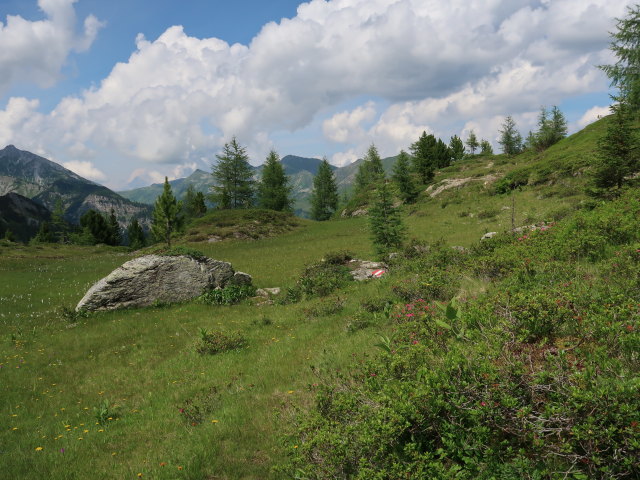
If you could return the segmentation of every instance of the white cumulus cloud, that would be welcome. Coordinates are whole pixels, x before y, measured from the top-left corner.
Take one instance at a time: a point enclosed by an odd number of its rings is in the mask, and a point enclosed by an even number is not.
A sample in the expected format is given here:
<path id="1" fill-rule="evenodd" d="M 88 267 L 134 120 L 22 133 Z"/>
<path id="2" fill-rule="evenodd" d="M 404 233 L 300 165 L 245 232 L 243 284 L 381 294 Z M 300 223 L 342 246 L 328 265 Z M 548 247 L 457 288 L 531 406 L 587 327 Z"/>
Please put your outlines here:
<path id="1" fill-rule="evenodd" d="M 66 168 L 85 178 L 92 180 L 99 181 L 104 180 L 108 177 L 101 171 L 91 162 L 87 161 L 83 161 L 73 160 L 74 161 L 64 162 L 61 164 Z"/>
<path id="2" fill-rule="evenodd" d="M 60 70 L 71 51 L 80 52 L 87 50 L 93 42 L 99 30 L 103 25 L 93 14 L 85 18 L 82 31 L 77 31 L 75 11 L 73 5 L 78 0 L 38 0 L 38 5 L 45 16 L 45 20 L 31 21 L 15 15 L 7 15 L 6 23 L 0 22 L 0 95 L 13 84 L 19 82 L 34 82 L 43 87 L 51 86 L 59 78 Z"/>
<path id="3" fill-rule="evenodd" d="M 610 106 L 594 106 L 585 112 L 582 117 L 578 121 L 578 126 L 581 128 L 597 120 L 598 119 L 608 115 L 611 113 Z"/>
<path id="4" fill-rule="evenodd" d="M 252 153 L 253 163 L 261 163 L 272 144 L 273 132 L 295 132 L 322 116 L 321 129 L 326 139 L 345 146 L 342 152 L 333 155 L 332 161 L 339 164 L 361 156 L 373 140 L 383 155 L 395 154 L 427 130 L 447 139 L 475 125 L 477 134 L 492 138 L 504 115 L 513 114 L 525 134 L 541 104 L 553 105 L 568 97 L 606 89 L 607 79 L 594 65 L 610 62 L 609 31 L 614 30 L 614 18 L 624 16 L 627 1 L 595 0 L 450 0 L 314 0 L 300 5 L 296 17 L 266 24 L 248 45 L 229 44 L 219 39 L 189 37 L 180 26 L 170 27 L 154 41 L 139 35 L 135 50 L 126 62 L 118 63 L 98 86 L 64 99 L 50 112 L 41 113 L 26 99 L 10 100 L 4 111 L 0 111 L 0 143 L 18 138 L 22 145 L 43 141 L 63 157 L 81 144 L 122 157 L 153 163 L 183 164 L 211 157 L 233 134 Z M 68 24 L 73 1 L 41 0 L 40 5 L 49 12 L 50 22 L 58 22 L 54 4 Z M 343 111 L 357 99 L 363 99 L 361 106 Z M 98 29 L 89 21 L 85 37 Z M 78 46 L 78 41 L 63 44 Z"/>

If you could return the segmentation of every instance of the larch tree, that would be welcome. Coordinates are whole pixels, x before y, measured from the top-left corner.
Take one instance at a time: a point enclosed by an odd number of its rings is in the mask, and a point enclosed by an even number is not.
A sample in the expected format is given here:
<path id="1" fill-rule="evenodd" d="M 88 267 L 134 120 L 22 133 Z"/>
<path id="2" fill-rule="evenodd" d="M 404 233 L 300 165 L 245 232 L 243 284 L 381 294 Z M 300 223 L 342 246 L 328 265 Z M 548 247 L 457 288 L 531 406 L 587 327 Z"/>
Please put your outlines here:
<path id="1" fill-rule="evenodd" d="M 234 136 L 231 141 L 225 144 L 221 154 L 216 155 L 218 162 L 212 166 L 212 174 L 215 180 L 216 184 L 212 189 L 211 200 L 215 202 L 218 208 L 227 209 L 248 208 L 253 205 L 255 194 L 253 174 L 245 148 L 240 146 Z"/>
<path id="2" fill-rule="evenodd" d="M 476 153 L 475 152 L 478 148 L 479 147 L 479 143 L 476 135 L 474 131 L 472 129 L 469 133 L 469 136 L 465 143 L 469 149 L 472 155 Z"/>
<path id="3" fill-rule="evenodd" d="M 500 138 L 498 142 L 501 146 L 504 154 L 513 155 L 520 153 L 522 150 L 522 138 L 516 127 L 515 121 L 511 116 L 507 116 L 500 131 Z"/>
<path id="4" fill-rule="evenodd" d="M 379 182 L 384 179 L 385 175 L 384 169 L 381 158 L 375 145 L 371 144 L 366 153 L 361 164 L 359 165 L 354 182 L 354 189 L 356 195 L 367 190 L 371 185 Z"/>
<path id="5" fill-rule="evenodd" d="M 492 155 L 494 154 L 492 145 L 491 144 L 488 140 L 482 139 L 480 142 L 480 146 L 481 152 L 479 152 L 483 155 Z"/>
<path id="6" fill-rule="evenodd" d="M 617 19 L 617 31 L 611 34 L 612 38 L 610 49 L 617 58 L 617 62 L 612 65 L 602 65 L 598 67 L 611 79 L 611 85 L 617 88 L 619 92 L 614 98 L 618 102 L 627 103 L 631 112 L 637 112 L 640 108 L 640 3 L 627 7 L 627 14 L 625 18 Z"/>

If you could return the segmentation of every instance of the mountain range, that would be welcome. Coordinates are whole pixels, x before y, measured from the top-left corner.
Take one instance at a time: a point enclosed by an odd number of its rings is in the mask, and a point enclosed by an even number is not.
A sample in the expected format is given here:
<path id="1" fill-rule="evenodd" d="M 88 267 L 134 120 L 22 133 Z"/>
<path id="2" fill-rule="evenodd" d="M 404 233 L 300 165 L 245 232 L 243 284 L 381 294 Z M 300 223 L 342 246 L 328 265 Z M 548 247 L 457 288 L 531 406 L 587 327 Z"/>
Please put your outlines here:
<path id="1" fill-rule="evenodd" d="M 296 215 L 308 218 L 310 210 L 310 199 L 313 187 L 313 179 L 321 162 L 321 159 L 287 155 L 281 159 L 285 172 L 289 177 L 294 203 L 294 210 Z M 187 177 L 169 181 L 174 194 L 178 199 L 182 199 L 190 183 L 197 190 L 207 194 L 215 184 L 213 177 L 210 173 L 198 169 Z M 132 201 L 152 205 L 162 192 L 163 184 L 159 183 L 144 187 L 117 192 L 122 196 Z M 340 193 L 348 192 L 353 184 L 359 166 L 364 160 L 360 159 L 344 167 L 331 166 L 334 172 L 338 189 Z M 388 157 L 382 160 L 385 169 L 389 174 L 397 157 Z M 257 181 L 261 177 L 262 166 L 254 167 L 254 177 Z"/>
<path id="2" fill-rule="evenodd" d="M 9 229 L 21 240 L 26 240 L 34 235 L 43 221 L 49 220 L 57 202 L 62 201 L 65 220 L 78 225 L 80 218 L 89 208 L 106 214 L 113 209 L 120 224 L 125 227 L 135 216 L 145 228 L 149 226 L 153 203 L 162 192 L 163 184 L 157 184 L 117 193 L 106 187 L 86 179 L 56 163 L 38 155 L 9 145 L 0 151 L 0 236 Z M 295 215 L 309 217 L 313 180 L 320 164 L 321 159 L 287 155 L 281 161 L 292 187 Z M 206 194 L 215 183 L 212 174 L 199 169 L 187 177 L 170 181 L 174 195 L 179 199 L 183 198 L 189 185 Z M 359 160 L 343 167 L 332 166 L 340 193 L 348 192 L 352 185 L 359 166 L 363 160 Z M 387 171 L 391 170 L 396 157 L 389 157 L 382 160 Z M 254 178 L 260 180 L 262 166 L 254 167 Z"/>
<path id="3" fill-rule="evenodd" d="M 104 186 L 95 183 L 82 177 L 54 162 L 30 152 L 19 149 L 11 144 L 0 151 L 0 195 L 5 196 L 10 193 L 18 194 L 53 212 L 58 200 L 62 201 L 65 219 L 71 223 L 78 224 L 81 216 L 90 209 L 105 213 L 113 209 L 120 223 L 125 225 L 133 217 L 139 218 L 143 223 L 147 223 L 152 209 L 149 205 L 134 202 L 116 193 Z M 4 206 L 16 203 L 14 198 L 10 201 L 6 201 Z"/>

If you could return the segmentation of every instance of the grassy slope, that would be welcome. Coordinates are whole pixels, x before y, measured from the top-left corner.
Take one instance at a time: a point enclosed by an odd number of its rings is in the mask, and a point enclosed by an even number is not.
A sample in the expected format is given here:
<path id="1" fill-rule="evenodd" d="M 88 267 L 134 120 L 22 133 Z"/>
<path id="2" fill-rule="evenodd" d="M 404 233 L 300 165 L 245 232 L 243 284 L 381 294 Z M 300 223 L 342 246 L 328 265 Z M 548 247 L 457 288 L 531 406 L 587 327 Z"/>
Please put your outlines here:
<path id="1" fill-rule="evenodd" d="M 72 247 L 0 248 L 0 302 L 0 359 L 3 390 L 0 396 L 2 467 L 16 478 L 135 478 L 139 472 L 147 478 L 268 478 L 271 466 L 286 455 L 277 436 L 288 429 L 278 413 L 308 402 L 311 395 L 305 387 L 314 381 L 310 366 L 325 370 L 341 367 L 355 354 L 370 353 L 377 338 L 375 329 L 346 334 L 345 327 L 363 299 L 387 295 L 386 281 L 352 286 L 336 294 L 346 302 L 342 313 L 317 318 L 308 312 L 319 300 L 286 306 L 262 306 L 209 307 L 194 302 L 170 307 L 98 314 L 71 324 L 55 312 L 62 305 L 73 306 L 91 284 L 131 257 L 120 250 Z M 189 244 L 215 258 L 231 261 L 236 269 L 251 273 L 259 287 L 290 286 L 304 265 L 319 258 L 327 251 L 347 248 L 363 258 L 372 254 L 365 218 L 359 218 L 322 223 L 304 222 L 295 229 L 274 238 Z M 442 237 L 452 245 L 471 245 L 486 231 L 504 230 L 510 226 L 510 198 L 494 195 L 480 183 L 455 191 L 451 190 L 406 209 L 410 236 L 431 241 Z M 508 159 L 499 156 L 466 160 L 437 176 L 437 182 L 445 178 L 492 174 L 503 175 L 530 163 L 555 164 L 569 158 L 577 164 L 588 158 L 602 121 L 542 154 Z M 583 199 L 577 187 L 584 179 L 567 176 L 515 192 L 518 224 L 548 219 L 561 209 L 571 209 Z M 209 357 L 198 357 L 192 349 L 199 327 L 242 330 L 251 345 L 246 350 Z M 192 427 L 178 410 L 193 401 L 211 405 L 202 424 Z M 113 403 L 113 416 L 106 426 L 96 425 L 94 410 L 105 397 Z M 203 400 L 213 386 L 218 393 Z M 477 218 L 481 211 L 489 212 L 489 218 Z"/>

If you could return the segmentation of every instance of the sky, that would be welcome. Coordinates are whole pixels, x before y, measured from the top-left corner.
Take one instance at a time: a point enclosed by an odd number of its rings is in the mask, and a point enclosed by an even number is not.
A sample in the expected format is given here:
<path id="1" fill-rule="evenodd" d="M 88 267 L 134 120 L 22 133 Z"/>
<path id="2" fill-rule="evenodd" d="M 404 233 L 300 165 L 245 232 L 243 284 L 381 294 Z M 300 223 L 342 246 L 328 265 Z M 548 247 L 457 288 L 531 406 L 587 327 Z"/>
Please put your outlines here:
<path id="1" fill-rule="evenodd" d="M 408 149 L 424 130 L 448 141 L 453 134 L 466 139 L 471 130 L 498 148 L 497 140 L 504 117 L 511 114 L 523 136 L 535 129 L 540 108 L 556 105 L 564 112 L 573 133 L 609 111 L 610 82 L 596 66 L 616 61 L 609 50 L 610 34 L 633 1 L 622 0 L 313 0 L 304 3 L 290 0 L 0 0 L 0 149 L 9 143 L 57 162 L 90 180 L 121 190 L 186 176 L 198 168 L 209 171 L 225 143 L 234 137 L 247 149 L 252 165 L 261 165 L 272 148 L 280 154 L 325 158 L 339 167 L 362 157 L 373 142 L 384 158 Z"/>

